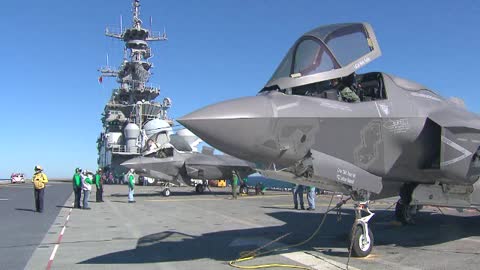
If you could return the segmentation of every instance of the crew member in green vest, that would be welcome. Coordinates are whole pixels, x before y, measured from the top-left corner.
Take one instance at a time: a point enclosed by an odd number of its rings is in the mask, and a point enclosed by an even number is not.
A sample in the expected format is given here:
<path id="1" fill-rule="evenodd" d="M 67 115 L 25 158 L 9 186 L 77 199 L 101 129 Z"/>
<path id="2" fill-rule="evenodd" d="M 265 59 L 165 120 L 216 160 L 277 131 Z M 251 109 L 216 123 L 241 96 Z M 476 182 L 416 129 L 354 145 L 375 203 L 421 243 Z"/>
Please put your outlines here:
<path id="1" fill-rule="evenodd" d="M 128 202 L 131 203 L 135 203 L 134 196 L 135 178 L 134 173 L 134 169 L 130 169 L 126 175 L 126 178 L 129 190 L 128 197 Z"/>
<path id="2" fill-rule="evenodd" d="M 102 170 L 100 167 L 97 171 L 97 172 L 94 177 L 95 178 L 96 192 L 96 202 L 103 202 L 103 183 Z"/>
<path id="3" fill-rule="evenodd" d="M 82 171 L 81 168 L 76 168 L 75 171 L 75 173 L 72 179 L 73 188 L 74 196 L 74 208 L 81 208 L 80 203 L 82 191 L 82 187 L 81 174 Z"/>
<path id="4" fill-rule="evenodd" d="M 237 174 L 233 169 L 232 171 L 232 197 L 233 199 L 237 199 L 237 189 L 239 178 Z"/>

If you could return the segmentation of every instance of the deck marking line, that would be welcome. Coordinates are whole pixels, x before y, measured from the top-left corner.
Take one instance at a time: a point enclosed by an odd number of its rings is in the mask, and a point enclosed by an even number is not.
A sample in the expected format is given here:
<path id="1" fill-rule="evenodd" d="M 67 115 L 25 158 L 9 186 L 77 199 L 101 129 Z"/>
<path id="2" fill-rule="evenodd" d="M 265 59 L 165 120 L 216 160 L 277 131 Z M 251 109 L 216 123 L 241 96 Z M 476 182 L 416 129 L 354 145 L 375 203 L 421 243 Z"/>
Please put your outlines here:
<path id="1" fill-rule="evenodd" d="M 56 243 L 52 252 L 47 265 L 46 270 L 50 270 L 57 251 L 58 249 L 64 234 L 73 208 L 69 209 L 69 213 L 66 218 L 65 222 L 57 240 L 57 245 Z M 74 204 L 72 202 L 72 207 L 73 207 Z"/>
<path id="2" fill-rule="evenodd" d="M 59 244 L 56 244 L 52 253 L 49 259 L 48 265 L 47 265 L 46 269 L 49 270 L 51 267 L 55 256 L 59 246 Z"/>
<path id="3" fill-rule="evenodd" d="M 319 255 L 314 255 L 304 252 L 293 252 L 289 253 L 281 254 L 281 256 L 302 264 L 312 268 L 312 269 L 333 270 L 346 269 L 346 264 L 338 262 Z M 349 269 L 354 270 L 358 270 L 360 269 L 350 266 L 349 265 Z"/>

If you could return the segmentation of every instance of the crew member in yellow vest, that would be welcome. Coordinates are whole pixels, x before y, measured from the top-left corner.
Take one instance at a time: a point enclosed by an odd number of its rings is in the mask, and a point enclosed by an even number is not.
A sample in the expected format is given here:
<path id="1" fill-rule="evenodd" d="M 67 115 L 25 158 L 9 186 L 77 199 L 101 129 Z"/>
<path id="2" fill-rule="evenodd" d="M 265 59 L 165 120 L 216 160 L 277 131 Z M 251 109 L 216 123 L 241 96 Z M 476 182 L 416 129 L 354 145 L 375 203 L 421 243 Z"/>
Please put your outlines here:
<path id="1" fill-rule="evenodd" d="M 44 199 L 45 187 L 48 180 L 47 176 L 43 173 L 43 170 L 41 166 L 37 165 L 34 169 L 35 172 L 32 178 L 32 181 L 34 185 L 34 196 L 35 202 L 36 212 L 42 213 L 44 208 Z"/>

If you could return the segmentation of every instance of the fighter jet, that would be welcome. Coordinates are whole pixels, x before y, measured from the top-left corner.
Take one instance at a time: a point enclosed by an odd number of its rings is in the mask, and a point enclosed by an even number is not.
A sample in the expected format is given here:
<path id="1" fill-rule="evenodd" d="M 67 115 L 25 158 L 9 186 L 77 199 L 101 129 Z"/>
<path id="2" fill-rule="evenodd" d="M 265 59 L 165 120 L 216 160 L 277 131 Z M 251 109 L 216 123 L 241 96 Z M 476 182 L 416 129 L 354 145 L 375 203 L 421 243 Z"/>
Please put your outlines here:
<path id="1" fill-rule="evenodd" d="M 171 134 L 169 142 L 151 150 L 147 151 L 141 156 L 125 161 L 121 165 L 134 170 L 139 174 L 145 176 L 163 180 L 168 183 L 193 185 L 192 179 L 198 179 L 202 181 L 202 184 L 195 184 L 196 193 L 203 193 L 208 184 L 207 180 L 231 179 L 234 172 L 241 178 L 242 178 L 254 173 L 254 164 L 231 156 L 222 154 L 218 155 L 214 154 L 213 148 L 203 147 L 202 153 L 194 152 L 189 144 L 183 137 Z M 168 185 L 163 191 L 164 196 L 170 196 L 171 192 Z"/>
<path id="2" fill-rule="evenodd" d="M 395 212 L 398 219 L 404 223 L 414 223 L 414 213 L 423 205 L 443 206 L 461 208 L 480 208 L 480 184 L 478 180 L 480 172 L 480 117 L 468 111 L 459 99 L 446 99 L 431 89 L 415 82 L 382 72 L 356 73 L 358 69 L 366 65 L 382 54 L 372 27 L 366 23 L 346 23 L 318 27 L 300 37 L 293 45 L 263 89 L 255 96 L 235 99 L 207 106 L 177 120 L 210 145 L 233 156 L 256 163 L 258 169 L 264 176 L 349 194 L 355 203 L 356 223 L 353 240 L 353 255 L 366 256 L 371 252 L 373 245 L 373 234 L 368 226 L 368 221 L 373 215 L 368 206 L 369 200 L 400 195 Z"/>

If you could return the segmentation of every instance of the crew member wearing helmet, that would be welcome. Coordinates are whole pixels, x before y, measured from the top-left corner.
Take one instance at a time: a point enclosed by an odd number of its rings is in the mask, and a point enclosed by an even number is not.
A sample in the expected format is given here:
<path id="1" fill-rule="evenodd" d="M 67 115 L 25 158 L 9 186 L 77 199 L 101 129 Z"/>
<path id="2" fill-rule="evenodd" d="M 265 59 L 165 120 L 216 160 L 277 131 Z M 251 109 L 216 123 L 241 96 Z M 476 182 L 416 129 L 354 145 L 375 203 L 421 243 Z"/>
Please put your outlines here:
<path id="1" fill-rule="evenodd" d="M 129 189 L 128 198 L 128 202 L 131 203 L 135 203 L 134 196 L 135 178 L 134 173 L 134 169 L 130 169 L 126 175 L 126 177 Z"/>
<path id="2" fill-rule="evenodd" d="M 96 189 L 96 202 L 103 202 L 103 183 L 104 179 L 102 176 L 102 170 L 100 167 L 97 171 L 97 172 L 94 177 L 95 181 Z"/>
<path id="3" fill-rule="evenodd" d="M 83 200 L 83 209 L 88 210 L 90 210 L 89 203 L 88 204 L 89 197 L 91 190 L 92 179 L 88 171 L 84 170 L 82 173 L 82 180 Z"/>
<path id="4" fill-rule="evenodd" d="M 43 173 L 43 170 L 41 166 L 37 165 L 34 169 L 35 172 L 33 176 L 32 181 L 34 185 L 34 193 L 36 212 L 42 213 L 43 212 L 45 187 L 48 180 L 47 176 Z"/>
<path id="5" fill-rule="evenodd" d="M 76 168 L 75 173 L 72 179 L 73 185 L 73 189 L 75 198 L 74 201 L 74 208 L 81 208 L 80 203 L 82 191 L 82 183 L 81 172 L 82 172 L 81 168 Z"/>

